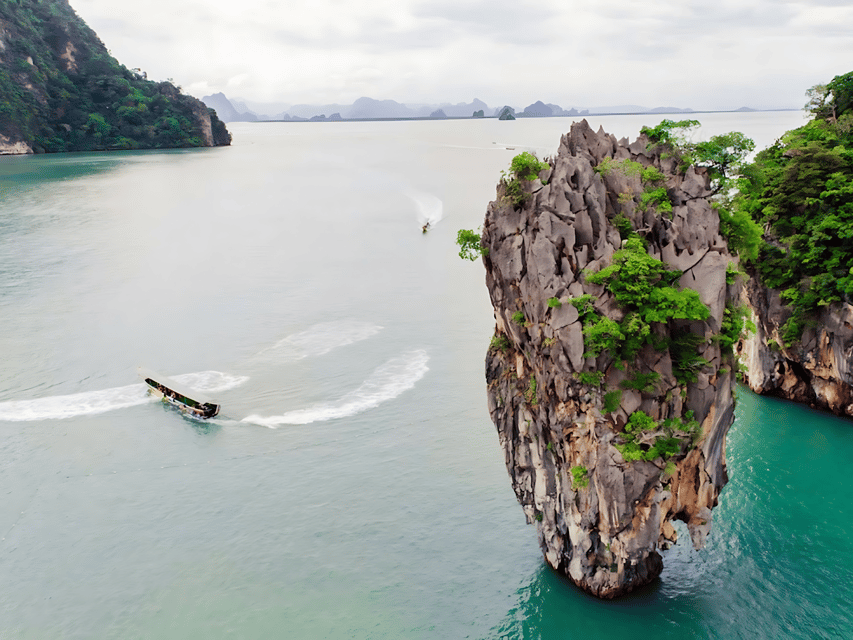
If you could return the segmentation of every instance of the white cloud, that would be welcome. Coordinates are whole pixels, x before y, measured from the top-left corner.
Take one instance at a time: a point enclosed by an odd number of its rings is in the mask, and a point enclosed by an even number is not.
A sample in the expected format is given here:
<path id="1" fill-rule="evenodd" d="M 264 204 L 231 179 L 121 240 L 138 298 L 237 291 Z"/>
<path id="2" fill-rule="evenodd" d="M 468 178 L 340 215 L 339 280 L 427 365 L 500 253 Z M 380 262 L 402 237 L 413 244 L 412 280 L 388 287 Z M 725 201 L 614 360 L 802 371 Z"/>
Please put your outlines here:
<path id="1" fill-rule="evenodd" d="M 124 64 L 145 69 L 154 80 L 171 77 L 195 94 L 238 90 L 248 99 L 320 103 L 346 103 L 364 95 L 407 102 L 457 102 L 478 97 L 495 106 L 506 103 L 521 107 L 538 99 L 568 107 L 630 103 L 705 108 L 800 106 L 807 87 L 851 70 L 842 61 L 853 59 L 853 10 L 846 1 L 800 2 L 721 0 L 713 3 L 688 0 L 599 0 L 592 2 L 545 0 L 322 0 L 284 3 L 270 0 L 142 0 L 128 4 L 107 0 L 71 0 L 76 9 Z"/>

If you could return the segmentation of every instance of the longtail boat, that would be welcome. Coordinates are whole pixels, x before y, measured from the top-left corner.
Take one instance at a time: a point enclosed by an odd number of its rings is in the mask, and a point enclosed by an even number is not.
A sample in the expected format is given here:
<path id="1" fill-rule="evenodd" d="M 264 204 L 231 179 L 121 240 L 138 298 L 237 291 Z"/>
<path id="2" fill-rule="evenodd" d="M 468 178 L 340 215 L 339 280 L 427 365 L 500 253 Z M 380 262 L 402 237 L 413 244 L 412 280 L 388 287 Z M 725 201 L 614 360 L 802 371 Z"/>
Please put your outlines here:
<path id="1" fill-rule="evenodd" d="M 144 368 L 140 367 L 137 372 L 149 387 L 149 393 L 176 407 L 180 410 L 195 417 L 206 419 L 216 416 L 220 410 L 220 405 L 202 394 L 183 385 L 172 379 Z"/>

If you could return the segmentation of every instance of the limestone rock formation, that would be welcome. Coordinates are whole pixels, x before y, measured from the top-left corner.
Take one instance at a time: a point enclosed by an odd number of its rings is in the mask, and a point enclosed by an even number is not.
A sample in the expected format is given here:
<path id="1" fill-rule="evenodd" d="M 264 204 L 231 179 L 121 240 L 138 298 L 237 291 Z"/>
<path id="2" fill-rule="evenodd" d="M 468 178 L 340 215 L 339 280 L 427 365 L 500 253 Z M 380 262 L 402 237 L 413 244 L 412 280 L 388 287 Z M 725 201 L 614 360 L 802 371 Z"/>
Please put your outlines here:
<path id="1" fill-rule="evenodd" d="M 499 435 L 512 485 L 529 523 L 535 524 L 546 562 L 586 590 L 604 599 L 621 595 L 653 580 L 663 570 L 659 550 L 676 541 L 673 518 L 686 522 L 694 546 L 702 547 L 711 525 L 711 512 L 726 481 L 725 438 L 734 416 L 732 356 L 723 353 L 715 336 L 720 333 L 726 306 L 740 294 L 736 286 L 726 284 L 726 267 L 734 261 L 720 232 L 718 215 L 709 205 L 709 180 L 703 169 L 678 170 L 676 161 L 649 150 L 645 136 L 631 144 L 581 122 L 562 138 L 558 153 L 536 180 L 521 183 L 523 196 L 513 197 L 505 181 L 498 187 L 498 198 L 489 204 L 482 235 L 486 280 L 496 319 L 495 337 L 486 357 L 489 410 Z M 588 283 L 586 274 L 604 269 L 625 244 L 616 225 L 626 232 L 626 217 L 634 235 L 646 239 L 649 254 L 683 273 L 677 285 L 694 289 L 709 311 L 705 320 L 653 322 L 654 344 L 645 344 L 633 361 L 621 363 L 606 351 L 592 356 L 585 342 L 582 308 L 571 301 L 590 294 L 595 315 L 621 322 L 627 315 L 606 285 Z M 672 213 L 660 213 L 642 201 L 645 186 L 636 171 L 601 171 L 602 164 L 627 160 L 662 171 Z M 666 436 L 676 443 L 673 456 L 626 461 L 624 443 L 635 438 L 640 451 L 647 452 Z M 627 427 L 633 414 L 642 412 L 656 428 L 632 435 Z M 695 335 L 691 353 L 676 352 L 673 340 L 688 333 Z M 686 432 L 691 416 L 698 424 L 692 434 Z M 632 384 L 641 373 L 652 383 Z M 603 373 L 601 385 L 589 380 Z"/>
<path id="2" fill-rule="evenodd" d="M 752 312 L 756 330 L 738 344 L 739 357 L 745 368 L 744 376 L 751 389 L 760 394 L 777 396 L 829 411 L 841 416 L 853 417 L 853 305 L 843 302 L 837 302 L 824 308 L 811 325 L 806 327 L 801 340 L 785 348 L 780 331 L 791 314 L 790 309 L 782 303 L 779 292 L 761 285 L 758 277 L 753 275 L 744 287 L 744 297 Z"/>

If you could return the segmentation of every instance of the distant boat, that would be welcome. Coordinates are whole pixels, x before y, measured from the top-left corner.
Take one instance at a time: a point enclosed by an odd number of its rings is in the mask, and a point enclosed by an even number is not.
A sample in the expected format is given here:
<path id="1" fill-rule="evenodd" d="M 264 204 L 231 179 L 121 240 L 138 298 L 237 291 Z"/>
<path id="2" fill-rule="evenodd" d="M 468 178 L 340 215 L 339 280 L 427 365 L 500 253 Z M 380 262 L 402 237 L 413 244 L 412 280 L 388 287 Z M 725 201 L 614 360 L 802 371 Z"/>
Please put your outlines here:
<path id="1" fill-rule="evenodd" d="M 207 419 L 216 416 L 220 410 L 220 405 L 195 390 L 190 389 L 167 377 L 144 368 L 140 367 L 137 372 L 149 387 L 149 393 L 176 407 L 181 411 L 189 414 L 195 417 Z"/>

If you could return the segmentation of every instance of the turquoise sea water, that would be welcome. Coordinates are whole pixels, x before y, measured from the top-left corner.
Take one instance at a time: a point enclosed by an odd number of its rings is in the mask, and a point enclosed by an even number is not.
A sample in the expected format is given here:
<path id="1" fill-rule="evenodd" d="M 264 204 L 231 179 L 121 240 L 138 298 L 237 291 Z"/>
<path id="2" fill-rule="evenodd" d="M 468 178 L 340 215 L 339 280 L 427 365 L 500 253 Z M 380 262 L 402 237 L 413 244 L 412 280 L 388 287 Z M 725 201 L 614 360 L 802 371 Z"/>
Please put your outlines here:
<path id="1" fill-rule="evenodd" d="M 742 391 L 728 447 L 729 475 L 706 550 L 692 551 L 687 535 L 666 554 L 662 579 L 639 593 L 615 602 L 596 601 L 547 569 L 513 494 L 486 407 L 482 360 L 494 325 L 480 265 L 459 260 L 453 243 L 457 229 L 478 227 L 500 172 L 520 149 L 553 154 L 569 119 L 542 120 L 233 125 L 233 148 L 155 153 L 80 154 L 0 159 L 0 623 L 0 638 L 621 638 L 639 631 L 661 638 L 853 638 L 852 507 L 846 490 L 853 467 L 853 423 Z M 222 416 L 210 423 L 191 420 L 147 398 L 134 370 L 139 364 L 178 377 L 222 401 Z M 705 134 L 741 129 L 764 146 L 803 119 L 790 113 L 700 114 Z M 619 136 L 634 136 L 648 118 L 629 116 L 592 119 Z"/>

